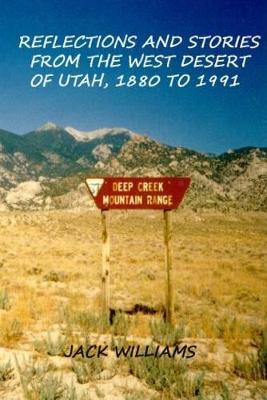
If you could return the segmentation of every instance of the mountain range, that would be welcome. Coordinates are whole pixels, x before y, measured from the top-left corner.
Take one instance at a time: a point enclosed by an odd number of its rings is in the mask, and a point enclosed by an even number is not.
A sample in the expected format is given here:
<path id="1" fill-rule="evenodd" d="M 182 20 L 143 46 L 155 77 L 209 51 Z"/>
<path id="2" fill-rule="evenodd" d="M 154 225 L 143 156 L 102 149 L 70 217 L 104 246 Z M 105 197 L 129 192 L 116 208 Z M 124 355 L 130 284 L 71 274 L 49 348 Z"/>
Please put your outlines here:
<path id="1" fill-rule="evenodd" d="M 83 132 L 71 127 L 62 128 L 52 123 L 47 123 L 34 131 L 20 135 L 0 129 L 0 210 L 25 208 L 30 209 L 65 207 L 90 204 L 83 182 L 87 176 L 122 176 L 126 175 L 139 176 L 191 176 L 192 184 L 185 201 L 184 206 L 195 208 L 216 208 L 224 210 L 234 208 L 250 210 L 267 210 L 267 148 L 248 147 L 229 151 L 219 155 L 202 153 L 182 147 L 175 147 L 161 143 L 148 136 L 139 134 L 125 128 L 106 128 L 87 132 Z"/>

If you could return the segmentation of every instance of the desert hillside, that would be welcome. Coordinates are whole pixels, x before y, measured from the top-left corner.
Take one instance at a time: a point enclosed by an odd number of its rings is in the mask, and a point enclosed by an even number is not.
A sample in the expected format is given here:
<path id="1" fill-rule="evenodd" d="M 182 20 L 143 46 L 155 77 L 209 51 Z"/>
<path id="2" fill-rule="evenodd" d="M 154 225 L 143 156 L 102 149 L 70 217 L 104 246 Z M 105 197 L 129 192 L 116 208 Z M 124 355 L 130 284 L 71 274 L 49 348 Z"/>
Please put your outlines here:
<path id="1" fill-rule="evenodd" d="M 251 147 L 228 151 L 220 155 L 202 153 L 181 147 L 174 147 L 160 143 L 149 136 L 138 134 L 124 128 L 109 128 L 86 132 L 82 132 L 70 127 L 62 128 L 50 122 L 34 131 L 21 136 L 0 129 L 0 210 L 27 209 L 31 210 L 82 207 L 91 207 L 84 185 L 85 177 L 117 176 L 190 176 L 193 181 L 184 206 L 195 210 L 202 209 L 215 209 L 226 211 L 233 209 L 252 210 L 250 211 L 266 210 L 267 200 L 267 149 Z M 177 141 L 180 136 L 177 131 Z"/>

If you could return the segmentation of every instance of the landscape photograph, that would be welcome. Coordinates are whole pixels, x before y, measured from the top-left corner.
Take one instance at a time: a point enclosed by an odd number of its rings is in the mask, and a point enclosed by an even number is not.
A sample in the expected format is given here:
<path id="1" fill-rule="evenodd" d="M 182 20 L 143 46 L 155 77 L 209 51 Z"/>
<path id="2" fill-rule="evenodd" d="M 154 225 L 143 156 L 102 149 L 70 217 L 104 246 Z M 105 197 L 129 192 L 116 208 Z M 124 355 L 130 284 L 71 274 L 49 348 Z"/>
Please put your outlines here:
<path id="1" fill-rule="evenodd" d="M 149 137 L 121 128 L 101 129 L 84 133 L 70 127 L 62 128 L 50 122 L 23 136 L 1 130 L 1 300 L 1 390 L 5 398 L 49 399 L 104 398 L 138 399 L 145 398 L 265 399 L 266 387 L 266 193 L 267 149 L 250 147 L 229 151 L 218 156 L 205 154 L 184 148 L 165 145 Z M 100 212 L 89 195 L 85 182 L 87 176 L 191 176 L 191 186 L 180 208 L 173 212 L 174 326 L 164 323 L 164 301 L 165 279 L 162 211 L 154 210 L 110 210 L 111 264 L 111 293 L 110 308 L 115 312 L 111 325 L 104 320 L 101 307 L 101 225 Z M 146 346 L 171 346 L 167 356 L 149 358 L 122 356 L 116 357 L 115 346 L 139 346 L 144 350 Z M 70 354 L 70 346 L 83 346 L 85 354 L 89 344 L 108 345 L 108 357 L 88 358 L 81 352 L 75 358 L 63 356 Z M 187 359 L 189 346 L 195 346 L 195 356 Z M 171 351 L 178 345 L 181 353 L 171 358 Z"/>
<path id="2" fill-rule="evenodd" d="M 1 3 L 0 18 L 0 394 L 0 400 L 267 400 L 267 245 L 266 27 L 267 7 L 262 1 L 221 0 L 215 3 L 191 1 L 135 0 L 65 1 L 20 0 Z M 99 198 L 103 182 L 116 182 L 112 187 L 120 199 L 120 205 Z M 141 182 L 139 195 L 128 201 L 129 196 L 136 193 L 131 182 Z M 70 86 L 71 77 L 89 84 Z M 142 196 L 149 196 L 149 203 L 142 207 Z M 165 189 L 165 182 L 173 185 L 168 193 Z"/>

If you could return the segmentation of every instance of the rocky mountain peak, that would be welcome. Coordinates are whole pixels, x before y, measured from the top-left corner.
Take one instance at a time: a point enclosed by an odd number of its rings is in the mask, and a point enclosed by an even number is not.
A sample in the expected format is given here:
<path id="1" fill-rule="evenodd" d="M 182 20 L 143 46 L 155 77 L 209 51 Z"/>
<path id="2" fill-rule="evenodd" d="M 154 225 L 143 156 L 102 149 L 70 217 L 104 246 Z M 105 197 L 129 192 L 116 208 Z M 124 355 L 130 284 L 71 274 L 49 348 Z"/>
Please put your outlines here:
<path id="1" fill-rule="evenodd" d="M 80 131 L 75 128 L 71 127 L 65 127 L 65 131 L 66 131 L 71 135 L 78 141 L 84 142 L 88 142 L 97 139 L 102 139 L 107 136 L 110 135 L 110 136 L 123 135 L 127 136 L 130 139 L 135 139 L 143 136 L 125 128 L 119 127 L 107 128 L 103 128 L 91 131 Z"/>
<path id="2" fill-rule="evenodd" d="M 35 130 L 39 132 L 45 131 L 54 130 L 62 129 L 59 126 L 52 122 L 47 122 L 40 127 Z"/>

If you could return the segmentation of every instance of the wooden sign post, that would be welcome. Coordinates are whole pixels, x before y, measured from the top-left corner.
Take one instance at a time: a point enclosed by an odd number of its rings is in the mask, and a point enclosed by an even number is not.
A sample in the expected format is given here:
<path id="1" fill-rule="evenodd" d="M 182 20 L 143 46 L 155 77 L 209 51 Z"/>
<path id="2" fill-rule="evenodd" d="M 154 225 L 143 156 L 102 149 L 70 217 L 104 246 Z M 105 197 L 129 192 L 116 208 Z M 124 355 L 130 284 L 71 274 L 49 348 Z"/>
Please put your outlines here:
<path id="1" fill-rule="evenodd" d="M 110 297 L 110 239 L 108 227 L 109 221 L 109 216 L 107 210 L 101 210 L 102 234 L 102 273 L 101 277 L 102 285 L 102 311 L 106 319 L 108 323 L 109 321 Z"/>
<path id="2" fill-rule="evenodd" d="M 174 304 L 173 281 L 173 268 L 171 243 L 172 235 L 171 210 L 176 209 L 182 200 L 184 195 L 190 184 L 190 178 L 186 177 L 109 177 L 105 178 L 90 178 L 86 179 L 86 184 L 93 199 L 96 205 L 101 211 L 102 233 L 102 311 L 109 321 L 110 303 L 110 241 L 108 227 L 108 210 L 113 209 L 154 209 L 163 210 L 164 222 L 165 267 L 166 271 L 165 295 L 166 308 L 165 306 L 166 321 L 172 325 L 174 321 Z"/>
<path id="3" fill-rule="evenodd" d="M 164 233 L 165 255 L 165 259 L 166 281 L 165 288 L 166 292 L 165 297 L 166 295 L 166 321 L 171 324 L 173 324 L 174 308 L 174 303 L 173 280 L 173 270 L 172 249 L 171 245 L 172 233 L 172 227 L 171 210 L 164 210 Z"/>

